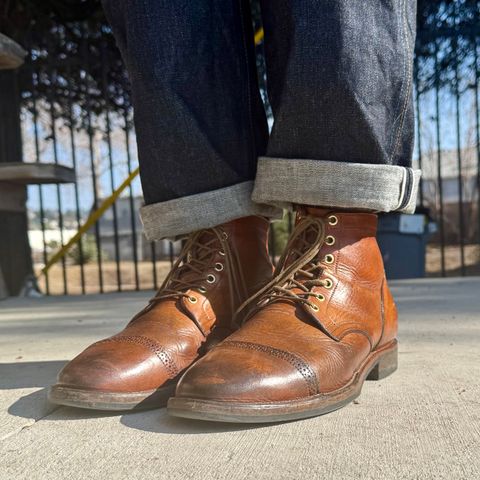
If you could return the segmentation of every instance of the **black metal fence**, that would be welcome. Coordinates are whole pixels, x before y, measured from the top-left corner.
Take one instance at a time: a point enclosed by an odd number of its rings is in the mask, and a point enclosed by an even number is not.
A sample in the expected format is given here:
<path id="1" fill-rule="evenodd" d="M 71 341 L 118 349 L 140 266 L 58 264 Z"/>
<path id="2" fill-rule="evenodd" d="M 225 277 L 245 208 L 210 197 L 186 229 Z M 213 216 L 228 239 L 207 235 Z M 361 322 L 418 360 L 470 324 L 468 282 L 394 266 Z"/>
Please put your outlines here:
<path id="1" fill-rule="evenodd" d="M 450 27 L 423 33 L 419 41 L 424 50 L 416 53 L 415 74 L 416 94 L 415 98 L 417 127 L 416 144 L 416 161 L 423 172 L 422 185 L 419 196 L 419 210 L 426 210 L 436 223 L 437 231 L 430 237 L 431 273 L 442 275 L 457 275 L 480 274 L 480 126 L 479 93 L 480 66 L 479 61 L 479 40 L 480 36 L 479 9 L 471 28 L 460 28 L 457 24 L 458 9 L 454 9 L 450 22 Z"/>
<path id="2" fill-rule="evenodd" d="M 24 160 L 35 162 L 52 162 L 74 168 L 77 181 L 70 185 L 42 185 L 29 187 L 29 235 L 34 264 L 37 271 L 46 264 L 50 256 L 69 240 L 85 221 L 98 207 L 138 165 L 127 86 L 121 92 L 111 91 L 110 67 L 117 57 L 111 60 L 111 51 L 101 37 L 89 37 L 86 27 L 81 33 L 77 55 L 52 60 L 47 52 L 32 50 L 21 73 L 21 81 L 29 83 L 29 88 L 24 88 L 22 119 Z M 129 186 L 127 192 L 108 211 L 59 262 L 39 278 L 40 288 L 48 294 L 85 293 L 127 289 L 156 288 L 162 272 L 157 262 L 160 258 L 172 263 L 175 247 L 168 242 L 160 253 L 155 243 L 147 243 L 142 236 L 137 213 L 141 198 L 140 182 L 136 178 Z M 93 57 L 100 71 L 93 74 L 90 66 Z M 62 41 L 63 32 L 59 28 L 57 41 Z"/>
<path id="3" fill-rule="evenodd" d="M 99 37 L 91 37 L 79 28 L 77 49 L 52 60 L 46 52 L 32 49 L 21 74 L 23 96 L 22 123 L 24 161 L 29 162 L 55 162 L 75 169 L 77 183 L 28 187 L 29 235 L 35 271 L 39 272 L 50 256 L 75 233 L 86 219 L 122 182 L 138 165 L 127 82 L 118 76 L 118 68 L 111 67 L 119 58 L 112 55 L 107 31 Z M 472 29 L 453 28 L 424 33 L 415 63 L 415 100 L 417 119 L 416 162 L 424 171 L 419 206 L 439 228 L 431 236 L 427 251 L 427 271 L 429 275 L 480 274 L 480 187 L 479 28 Z M 126 191 L 71 251 L 37 281 L 46 294 L 70 294 L 157 288 L 179 249 L 179 245 L 166 242 L 149 243 L 143 238 L 137 212 L 142 199 L 139 179 L 135 178 Z M 279 254 L 293 221 L 292 215 L 287 215 L 284 221 L 272 227 L 271 256 Z M 52 41 L 63 41 L 61 28 Z"/>

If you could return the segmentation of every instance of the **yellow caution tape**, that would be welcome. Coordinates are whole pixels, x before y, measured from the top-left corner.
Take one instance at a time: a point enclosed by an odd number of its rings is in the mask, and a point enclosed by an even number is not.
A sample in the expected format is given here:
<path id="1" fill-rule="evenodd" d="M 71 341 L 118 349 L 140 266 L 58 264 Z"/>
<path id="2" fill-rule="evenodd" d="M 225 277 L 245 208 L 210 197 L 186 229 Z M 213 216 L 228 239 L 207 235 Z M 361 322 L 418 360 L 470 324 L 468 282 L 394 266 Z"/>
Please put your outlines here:
<path id="1" fill-rule="evenodd" d="M 108 208 L 110 208 L 125 188 L 128 187 L 133 180 L 139 173 L 139 167 L 132 171 L 123 183 L 105 200 L 101 204 L 98 209 L 91 213 L 87 220 L 80 228 L 75 235 L 52 256 L 42 270 L 41 269 L 40 275 L 44 274 L 67 253 L 94 224 L 95 224 Z M 264 38 L 264 31 L 262 27 L 255 33 L 254 40 L 256 45 L 260 44 Z"/>
<path id="2" fill-rule="evenodd" d="M 70 248 L 78 242 L 83 234 L 87 232 L 98 220 L 108 208 L 110 208 L 125 188 L 129 186 L 132 181 L 139 173 L 139 169 L 138 167 L 132 171 L 126 179 L 111 195 L 111 196 L 104 200 L 98 208 L 93 212 L 90 215 L 84 224 L 80 228 L 75 235 L 52 256 L 42 270 L 40 274 L 44 274 L 59 260 L 70 250 Z"/>

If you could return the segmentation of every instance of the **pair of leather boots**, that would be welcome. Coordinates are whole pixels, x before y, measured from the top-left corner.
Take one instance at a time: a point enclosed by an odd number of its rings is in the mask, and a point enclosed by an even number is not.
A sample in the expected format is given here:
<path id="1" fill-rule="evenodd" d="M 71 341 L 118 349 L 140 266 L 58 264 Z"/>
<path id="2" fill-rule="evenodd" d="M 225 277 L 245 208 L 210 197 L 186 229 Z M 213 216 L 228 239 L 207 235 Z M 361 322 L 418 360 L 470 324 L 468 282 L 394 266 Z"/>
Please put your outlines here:
<path id="1" fill-rule="evenodd" d="M 248 217 L 190 234 L 179 258 L 159 291 L 120 333 L 92 345 L 64 367 L 48 396 L 54 403 L 94 409 L 125 410 L 166 406 L 172 415 L 197 419 L 239 422 L 273 422 L 309 417 L 329 412 L 344 406 L 358 396 L 365 379 L 380 379 L 393 372 L 397 365 L 397 312 L 385 278 L 382 258 L 375 238 L 377 221 L 375 214 L 302 207 L 297 212 L 296 226 L 274 272 L 268 253 L 268 221 L 260 217 Z"/>

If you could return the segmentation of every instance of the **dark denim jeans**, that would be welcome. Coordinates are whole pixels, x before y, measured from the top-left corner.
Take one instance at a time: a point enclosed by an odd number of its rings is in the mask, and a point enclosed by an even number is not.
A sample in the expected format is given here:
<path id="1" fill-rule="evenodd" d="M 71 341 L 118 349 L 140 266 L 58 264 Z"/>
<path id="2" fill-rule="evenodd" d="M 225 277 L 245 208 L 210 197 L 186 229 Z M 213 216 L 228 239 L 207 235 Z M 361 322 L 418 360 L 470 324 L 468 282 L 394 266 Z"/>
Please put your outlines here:
<path id="1" fill-rule="evenodd" d="M 412 73 L 416 0 L 262 0 L 268 92 L 274 115 L 274 124 L 270 136 L 258 88 L 249 2 L 245 0 L 102 0 L 128 70 L 132 86 L 141 176 L 146 205 L 141 209 L 146 233 L 151 238 L 170 236 L 213 225 L 245 215 L 260 214 L 275 216 L 279 209 L 297 203 L 339 207 L 413 212 L 420 173 L 410 168 L 413 144 Z"/>

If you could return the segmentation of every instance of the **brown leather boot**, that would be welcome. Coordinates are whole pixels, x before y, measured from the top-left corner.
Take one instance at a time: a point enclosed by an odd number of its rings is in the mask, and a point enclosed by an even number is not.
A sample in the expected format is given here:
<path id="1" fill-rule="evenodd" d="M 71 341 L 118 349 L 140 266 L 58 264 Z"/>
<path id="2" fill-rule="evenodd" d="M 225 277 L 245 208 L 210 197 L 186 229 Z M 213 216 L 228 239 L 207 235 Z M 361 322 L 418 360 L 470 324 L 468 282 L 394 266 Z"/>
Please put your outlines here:
<path id="1" fill-rule="evenodd" d="M 50 388 L 49 398 L 53 403 L 88 408 L 107 410 L 123 410 L 164 406 L 168 398 L 173 392 L 180 374 L 205 352 L 232 332 L 232 314 L 247 298 L 272 279 L 273 268 L 268 255 L 267 244 L 269 222 L 264 218 L 252 216 L 236 220 L 214 228 L 199 231 L 190 235 L 180 256 L 158 293 L 141 312 L 134 317 L 123 331 L 109 338 L 93 344 L 65 366 L 59 374 L 57 384 Z"/>
<path id="2" fill-rule="evenodd" d="M 392 373 L 397 368 L 397 317 L 396 308 L 386 282 L 382 259 L 375 237 L 377 221 L 376 214 L 332 211 L 309 207 L 303 214 L 299 214 L 296 226 L 272 281 L 251 299 L 254 305 L 243 326 L 211 351 L 188 370 L 178 384 L 175 396 L 169 400 L 168 408 L 171 415 L 200 419 L 236 422 L 275 422 L 320 415 L 344 406 L 359 396 L 364 379 L 380 379 Z"/>

